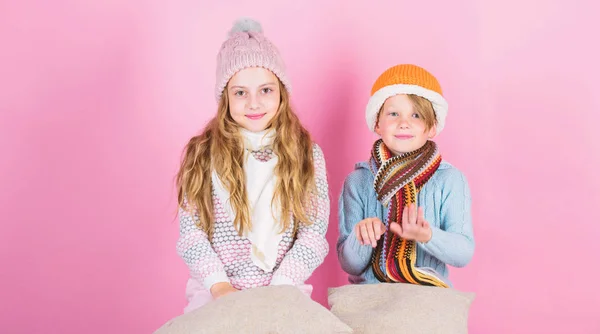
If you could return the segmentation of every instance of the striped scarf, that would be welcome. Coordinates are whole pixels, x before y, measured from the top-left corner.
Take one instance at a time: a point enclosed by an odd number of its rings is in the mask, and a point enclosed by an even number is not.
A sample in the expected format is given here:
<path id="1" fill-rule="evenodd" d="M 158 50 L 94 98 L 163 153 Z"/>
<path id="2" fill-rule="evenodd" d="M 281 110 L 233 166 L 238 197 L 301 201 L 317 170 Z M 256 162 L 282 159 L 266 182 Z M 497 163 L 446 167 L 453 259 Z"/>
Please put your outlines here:
<path id="1" fill-rule="evenodd" d="M 445 283 L 435 276 L 415 266 L 416 258 L 416 244 L 414 240 L 406 240 L 389 231 L 389 223 L 394 222 L 402 225 L 402 214 L 404 207 L 416 202 L 418 193 L 438 168 L 442 160 L 436 144 L 432 141 L 427 141 L 425 145 L 419 149 L 399 156 L 394 156 L 380 138 L 374 145 L 372 150 L 371 165 L 377 168 L 374 185 L 379 201 L 389 209 L 387 220 L 388 227 L 373 253 L 372 264 L 374 274 L 379 281 L 388 283 L 397 282 L 431 286 L 448 287 Z"/>

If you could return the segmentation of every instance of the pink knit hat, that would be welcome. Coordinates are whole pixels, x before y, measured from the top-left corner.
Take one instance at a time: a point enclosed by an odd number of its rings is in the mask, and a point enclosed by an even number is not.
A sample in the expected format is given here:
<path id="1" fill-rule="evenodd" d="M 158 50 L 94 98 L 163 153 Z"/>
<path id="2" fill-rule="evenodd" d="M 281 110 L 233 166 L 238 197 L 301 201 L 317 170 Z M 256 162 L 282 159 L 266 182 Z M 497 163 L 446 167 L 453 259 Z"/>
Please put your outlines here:
<path id="1" fill-rule="evenodd" d="M 231 77 L 241 70 L 250 67 L 263 67 L 273 72 L 279 79 L 289 92 L 291 91 L 290 83 L 285 73 L 285 68 L 284 63 L 276 47 L 263 35 L 260 23 L 251 19 L 246 18 L 242 18 L 237 20 L 228 35 L 228 39 L 223 43 L 217 57 L 217 64 L 215 94 L 217 101 L 219 101 L 224 89 Z"/>

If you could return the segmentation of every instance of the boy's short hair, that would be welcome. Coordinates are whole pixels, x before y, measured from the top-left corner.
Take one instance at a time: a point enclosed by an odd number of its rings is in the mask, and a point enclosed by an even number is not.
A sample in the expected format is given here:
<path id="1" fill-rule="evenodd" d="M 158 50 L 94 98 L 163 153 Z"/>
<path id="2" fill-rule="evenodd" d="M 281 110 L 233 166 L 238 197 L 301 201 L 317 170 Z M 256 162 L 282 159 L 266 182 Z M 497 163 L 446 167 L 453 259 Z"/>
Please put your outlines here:
<path id="1" fill-rule="evenodd" d="M 412 103 L 414 111 L 419 114 L 419 115 L 424 122 L 426 126 L 426 130 L 430 130 L 433 126 L 437 125 L 437 118 L 432 104 L 429 100 L 417 95 L 409 94 L 408 96 Z"/>

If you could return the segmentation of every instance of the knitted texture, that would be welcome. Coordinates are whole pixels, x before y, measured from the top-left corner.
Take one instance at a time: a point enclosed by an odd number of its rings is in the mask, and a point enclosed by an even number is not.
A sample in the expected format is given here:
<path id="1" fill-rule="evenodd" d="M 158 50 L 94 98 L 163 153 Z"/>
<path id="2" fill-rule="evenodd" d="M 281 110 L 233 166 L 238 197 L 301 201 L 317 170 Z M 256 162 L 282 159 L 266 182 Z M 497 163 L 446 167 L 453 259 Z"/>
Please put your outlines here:
<path id="1" fill-rule="evenodd" d="M 261 25 L 257 22 L 249 19 L 239 19 L 234 25 L 228 35 L 228 39 L 224 41 L 217 56 L 217 61 L 215 94 L 216 100 L 219 101 L 224 89 L 231 78 L 240 70 L 251 67 L 263 67 L 273 72 L 279 79 L 288 91 L 291 92 L 291 84 L 286 74 L 284 62 L 276 46 L 267 39 L 263 34 Z"/>
<path id="2" fill-rule="evenodd" d="M 379 111 L 387 99 L 395 95 L 402 94 L 413 94 L 427 99 L 432 103 L 436 118 L 437 133 L 439 134 L 445 126 L 445 120 L 448 110 L 448 106 L 447 102 L 443 96 L 441 87 L 438 81 L 433 75 L 423 68 L 412 64 L 401 64 L 389 68 L 378 77 L 372 87 L 371 94 L 366 110 L 366 119 L 368 127 L 371 131 L 375 131 L 375 127 Z"/>
<path id="3" fill-rule="evenodd" d="M 257 150 L 251 150 L 250 152 L 254 157 L 256 159 L 259 161 L 265 162 L 270 160 L 270 159 L 273 155 L 273 151 L 271 147 L 267 147 Z"/>
<path id="4" fill-rule="evenodd" d="M 265 272 L 253 263 L 250 256 L 252 244 L 247 238 L 239 236 L 233 224 L 233 217 L 229 217 L 223 208 L 222 199 L 213 194 L 215 219 L 213 240 L 209 240 L 207 234 L 197 227 L 198 216 L 180 208 L 180 235 L 177 247 L 177 252 L 187 265 L 192 277 L 199 279 L 207 290 L 217 282 L 230 282 L 236 289 L 245 289 L 283 282 L 298 285 L 302 284 L 323 261 L 329 249 L 325 236 L 327 231 L 330 210 L 325 161 L 321 149 L 315 143 L 313 150 L 317 191 L 311 198 L 307 216 L 313 223 L 309 225 L 300 224 L 294 239 L 294 226 L 299 222 L 293 221 L 285 232 L 278 249 L 278 255 L 274 272 Z M 260 152 L 263 156 L 267 152 Z"/>
<path id="5" fill-rule="evenodd" d="M 394 157 L 381 139 L 375 142 L 372 152 L 372 165 L 377 168 L 374 186 L 380 202 L 389 207 L 387 221 L 403 224 L 403 211 L 407 206 L 416 202 L 418 193 L 436 171 L 441 163 L 441 157 L 434 142 L 428 140 L 425 145 L 418 150 Z M 415 266 L 416 258 L 416 246 L 414 240 L 406 240 L 392 232 L 388 228 L 378 242 L 372 261 L 373 271 L 378 280 L 388 283 L 397 282 L 434 286 L 447 287 L 445 283 L 435 276 L 421 271 Z"/>
<path id="6" fill-rule="evenodd" d="M 423 68 L 415 65 L 407 64 L 402 65 L 398 65 L 390 68 L 380 75 L 373 85 L 371 91 L 371 95 L 383 87 L 395 84 L 404 84 L 417 85 L 442 95 L 442 89 L 437 79 L 430 73 Z"/>
<path id="7" fill-rule="evenodd" d="M 426 243 L 417 243 L 416 261 L 415 266 L 419 268 L 429 268 L 434 271 L 450 285 L 448 266 L 459 267 L 466 266 L 472 258 L 475 246 L 471 213 L 471 195 L 467 180 L 462 172 L 447 162 L 443 160 L 439 167 L 417 195 L 417 204 L 424 209 L 424 217 L 432 229 L 432 238 Z M 370 244 L 362 245 L 356 237 L 355 227 L 362 219 L 375 217 L 380 219 L 385 225 L 389 225 L 389 206 L 385 208 L 380 201 L 374 187 L 375 176 L 372 170 L 377 170 L 370 160 L 356 163 L 354 170 L 346 177 L 339 199 L 338 211 L 339 225 L 339 235 L 337 243 L 337 253 L 341 267 L 348 275 L 349 283 L 379 283 L 373 272 L 372 262 L 374 249 Z"/>

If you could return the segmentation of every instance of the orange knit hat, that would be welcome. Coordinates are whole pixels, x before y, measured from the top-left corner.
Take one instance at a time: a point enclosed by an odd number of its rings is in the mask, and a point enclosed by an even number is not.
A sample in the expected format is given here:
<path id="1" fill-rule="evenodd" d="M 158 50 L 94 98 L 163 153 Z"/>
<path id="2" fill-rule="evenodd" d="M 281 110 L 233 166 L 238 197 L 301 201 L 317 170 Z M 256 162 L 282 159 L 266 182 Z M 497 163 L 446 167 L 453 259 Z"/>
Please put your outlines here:
<path id="1" fill-rule="evenodd" d="M 371 91 L 371 96 L 368 102 L 366 110 L 366 120 L 370 130 L 374 132 L 378 114 L 382 106 L 388 98 L 400 94 L 413 94 L 427 99 L 432 103 L 437 121 L 437 135 L 441 132 L 444 127 L 446 117 L 448 110 L 448 105 L 442 94 L 441 86 L 435 77 L 430 73 L 424 69 L 418 66 L 410 64 L 399 64 L 388 69 L 382 74 L 381 74 L 374 84 Z"/>

